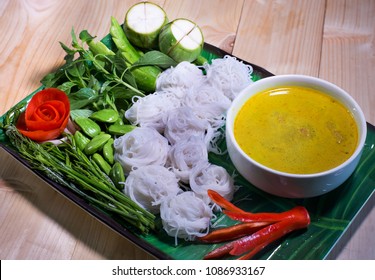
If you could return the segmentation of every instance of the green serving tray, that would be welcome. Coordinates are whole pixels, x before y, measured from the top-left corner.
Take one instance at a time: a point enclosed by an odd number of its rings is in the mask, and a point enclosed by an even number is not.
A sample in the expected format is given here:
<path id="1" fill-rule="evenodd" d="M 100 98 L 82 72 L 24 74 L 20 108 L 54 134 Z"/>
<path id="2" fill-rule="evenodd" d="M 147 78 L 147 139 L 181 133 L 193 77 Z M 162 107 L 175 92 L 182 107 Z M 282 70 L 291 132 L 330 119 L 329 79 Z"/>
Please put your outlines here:
<path id="1" fill-rule="evenodd" d="M 235 194 L 233 201 L 236 205 L 248 211 L 255 212 L 279 212 L 287 210 L 297 205 L 304 205 L 308 210 L 311 217 L 311 224 L 307 229 L 294 232 L 267 247 L 254 258 L 257 259 L 326 259 L 338 243 L 345 240 L 345 233 L 362 210 L 373 208 L 374 203 L 375 177 L 375 127 L 367 123 L 368 132 L 363 153 L 359 164 L 352 176 L 343 184 L 335 190 L 318 197 L 306 199 L 290 199 L 277 197 L 266 193 L 256 188 L 239 175 L 232 164 L 227 154 L 221 155 L 210 154 L 209 158 L 211 162 L 226 168 L 230 174 L 235 174 L 235 184 L 240 187 Z M 167 236 L 163 230 L 144 236 L 136 233 L 130 227 L 91 205 L 75 193 L 51 180 L 38 171 L 33 170 L 42 180 L 46 181 L 49 185 L 105 224 L 155 257 L 161 259 L 178 259 L 187 260 L 202 259 L 204 255 L 219 245 L 205 244 L 180 240 L 176 247 L 174 238 Z M 29 164 L 15 151 L 0 128 L 0 146 L 22 163 L 26 168 L 31 169 Z M 203 54 L 209 61 L 215 58 L 224 57 L 227 53 L 209 44 L 205 44 Z M 257 80 L 273 75 L 259 66 L 243 61 L 254 68 L 253 79 Z M 234 223 L 224 215 L 219 215 L 216 224 L 223 225 L 229 225 Z M 109 47 L 113 47 L 110 35 L 101 40 Z M 33 94 L 42 89 L 41 86 L 22 101 L 29 100 Z M 225 138 L 220 143 L 222 149 L 225 149 Z M 4 120 L 5 114 L 0 119 Z"/>

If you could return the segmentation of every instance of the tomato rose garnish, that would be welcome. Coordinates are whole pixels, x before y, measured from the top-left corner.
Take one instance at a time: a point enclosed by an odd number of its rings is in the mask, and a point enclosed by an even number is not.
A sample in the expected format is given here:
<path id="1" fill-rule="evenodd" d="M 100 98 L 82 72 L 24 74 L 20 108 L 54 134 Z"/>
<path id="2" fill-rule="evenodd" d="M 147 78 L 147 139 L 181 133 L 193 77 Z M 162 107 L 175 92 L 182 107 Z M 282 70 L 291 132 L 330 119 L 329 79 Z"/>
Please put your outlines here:
<path id="1" fill-rule="evenodd" d="M 47 88 L 35 94 L 31 99 L 24 113 L 22 113 L 18 119 L 16 126 L 19 131 L 25 136 L 35 141 L 40 142 L 55 139 L 61 135 L 68 123 L 70 112 L 70 104 L 67 95 L 62 91 L 56 88 Z"/>

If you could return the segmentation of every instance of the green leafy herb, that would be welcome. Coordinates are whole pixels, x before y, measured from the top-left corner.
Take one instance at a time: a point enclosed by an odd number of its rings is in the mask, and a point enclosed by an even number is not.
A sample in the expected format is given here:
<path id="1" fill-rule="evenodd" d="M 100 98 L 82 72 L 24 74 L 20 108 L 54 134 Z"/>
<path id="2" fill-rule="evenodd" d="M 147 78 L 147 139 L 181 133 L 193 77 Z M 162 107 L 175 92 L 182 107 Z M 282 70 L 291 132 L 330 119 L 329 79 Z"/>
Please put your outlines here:
<path id="1" fill-rule="evenodd" d="M 98 93 L 94 90 L 90 88 L 82 88 L 77 91 L 73 93 L 69 94 L 69 100 L 71 105 L 70 105 L 72 110 L 77 109 L 79 109 L 85 107 L 93 102 L 98 99 Z"/>
<path id="2" fill-rule="evenodd" d="M 128 98 L 136 95 L 140 96 L 144 96 L 143 92 L 139 90 L 134 78 L 131 73 L 124 58 L 116 54 L 103 43 L 94 41 L 95 37 L 90 35 L 88 31 L 84 30 L 80 33 L 78 39 L 73 28 L 71 32 L 72 40 L 71 48 L 62 43 L 60 43 L 66 53 L 65 60 L 65 64 L 55 72 L 47 75 L 41 81 L 45 87 L 57 87 L 63 90 L 68 94 L 71 104 L 72 109 L 79 109 L 85 107 L 96 109 L 99 104 L 94 102 L 100 100 L 101 108 L 113 107 L 115 98 L 113 92 L 119 92 L 115 89 L 119 87 L 121 92 L 126 91 Z M 88 44 L 88 49 L 85 49 L 84 44 Z M 110 99 L 110 103 L 102 102 Z M 78 53 L 78 59 L 74 58 Z"/>
<path id="3" fill-rule="evenodd" d="M 175 67 L 177 64 L 177 62 L 167 55 L 159 51 L 154 50 L 146 53 L 137 60 L 132 66 L 133 67 L 141 66 L 152 65 L 158 66 L 164 69 L 166 69 L 172 66 Z"/>
<path id="4" fill-rule="evenodd" d="M 155 216 L 142 208 L 125 195 L 115 186 L 111 180 L 100 168 L 96 163 L 87 156 L 76 146 L 73 135 L 67 135 L 68 140 L 64 145 L 56 146 L 49 143 L 39 144 L 20 134 L 15 126 L 10 125 L 7 129 L 6 133 L 14 147 L 16 147 L 20 155 L 29 161 L 33 169 L 38 170 L 54 181 L 63 185 L 69 188 L 86 199 L 99 209 L 119 218 L 125 221 L 133 226 L 143 233 L 147 233 L 155 227 Z"/>

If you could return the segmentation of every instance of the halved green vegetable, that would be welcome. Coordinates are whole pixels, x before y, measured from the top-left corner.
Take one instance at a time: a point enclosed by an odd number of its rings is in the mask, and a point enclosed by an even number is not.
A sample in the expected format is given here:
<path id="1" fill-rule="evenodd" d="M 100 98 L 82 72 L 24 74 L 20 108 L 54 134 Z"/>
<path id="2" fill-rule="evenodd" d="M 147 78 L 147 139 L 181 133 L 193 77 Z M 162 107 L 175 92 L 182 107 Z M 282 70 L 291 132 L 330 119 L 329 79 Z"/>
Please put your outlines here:
<path id="1" fill-rule="evenodd" d="M 161 31 L 159 35 L 159 50 L 168 55 L 178 62 L 187 61 L 192 62 L 198 58 L 202 50 L 204 42 L 203 34 L 201 30 L 198 25 L 191 21 L 187 19 L 180 18 L 173 21 L 165 25 Z"/>
<path id="2" fill-rule="evenodd" d="M 114 123 L 118 120 L 119 116 L 118 112 L 113 109 L 103 109 L 98 111 L 97 111 L 92 114 L 91 114 L 90 118 L 96 121 L 101 122 L 110 123 Z"/>
<path id="3" fill-rule="evenodd" d="M 90 141 L 91 140 L 84 135 L 78 130 L 74 133 L 74 138 L 76 145 L 77 146 L 79 150 L 83 151 L 85 147 Z"/>
<path id="4" fill-rule="evenodd" d="M 121 184 L 125 182 L 125 175 L 122 167 L 120 163 L 116 161 L 110 170 L 109 175 L 110 178 L 118 189 L 121 190 L 124 188 L 124 184 Z"/>
<path id="5" fill-rule="evenodd" d="M 91 138 L 92 138 L 98 135 L 101 131 L 101 129 L 99 125 L 94 121 L 86 117 L 80 116 L 75 119 L 75 123 L 80 127 L 85 134 Z"/>
<path id="6" fill-rule="evenodd" d="M 141 48 L 150 49 L 154 48 L 158 46 L 158 36 L 163 26 L 168 23 L 168 19 L 166 14 L 164 10 L 159 6 L 153 3 L 147 2 L 141 2 L 134 5 L 130 8 L 126 14 L 124 23 L 123 27 L 126 35 L 131 43 L 136 46 Z"/>
<path id="7" fill-rule="evenodd" d="M 111 174 L 110 173 L 111 167 L 107 161 L 98 153 L 94 153 L 92 156 L 92 158 L 102 171 L 107 175 Z"/>

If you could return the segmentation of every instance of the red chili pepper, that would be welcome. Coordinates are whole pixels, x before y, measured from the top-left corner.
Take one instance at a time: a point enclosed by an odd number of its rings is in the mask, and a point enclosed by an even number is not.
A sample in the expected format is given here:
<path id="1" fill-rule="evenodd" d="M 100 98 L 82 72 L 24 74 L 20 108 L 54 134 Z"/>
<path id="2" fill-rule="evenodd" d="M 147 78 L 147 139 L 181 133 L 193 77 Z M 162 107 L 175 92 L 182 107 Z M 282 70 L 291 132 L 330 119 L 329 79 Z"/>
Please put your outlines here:
<path id="1" fill-rule="evenodd" d="M 261 229 L 270 224 L 269 222 L 255 222 L 253 223 L 242 223 L 227 227 L 215 230 L 202 237 L 198 238 L 199 241 L 210 243 L 219 243 L 221 242 L 233 240 L 253 233 Z"/>
<path id="2" fill-rule="evenodd" d="M 215 191 L 211 190 L 208 190 L 208 195 L 214 203 L 220 206 L 221 208 L 229 210 L 235 212 L 245 213 L 247 212 L 239 208 L 227 200 L 225 198 Z"/>
<path id="3" fill-rule="evenodd" d="M 17 121 L 16 128 L 24 135 L 35 141 L 43 141 L 55 139 L 61 134 L 67 125 L 70 113 L 70 104 L 67 95 L 62 91 L 56 88 L 47 88 L 35 94 L 31 99 L 24 113 L 21 114 Z"/>
<path id="4" fill-rule="evenodd" d="M 252 213 L 244 211 L 238 208 L 214 191 L 209 191 L 210 196 L 214 202 L 226 209 L 223 213 L 234 219 L 244 222 L 245 223 L 214 231 L 206 236 L 199 239 L 206 242 L 216 242 L 217 239 L 220 242 L 233 240 L 234 237 L 235 240 L 215 249 L 207 254 L 204 259 L 220 258 L 228 254 L 238 256 L 242 256 L 237 259 L 247 259 L 251 258 L 269 244 L 275 241 L 294 230 L 305 228 L 310 224 L 310 217 L 308 211 L 303 206 L 297 206 L 290 210 L 279 213 Z M 259 230 L 251 233 L 251 229 L 259 226 Z"/>
<path id="5" fill-rule="evenodd" d="M 238 256 L 244 254 L 246 254 L 239 259 L 249 259 L 265 247 L 275 241 L 287 234 L 295 230 L 305 228 L 310 224 L 310 218 L 308 213 L 304 207 L 295 207 L 295 213 L 291 217 L 273 224 L 271 224 L 261 229 L 250 235 L 247 235 L 237 240 L 228 243 L 208 253 L 204 258 L 205 259 L 219 258 L 228 254 Z"/>
<path id="6" fill-rule="evenodd" d="M 203 237 L 199 238 L 201 241 L 209 243 L 216 243 L 233 240 L 253 233 L 264 227 L 270 223 L 257 222 L 259 223 L 249 223 L 239 224 L 222 229 L 214 231 Z M 219 247 L 205 255 L 204 259 L 214 259 L 222 257 L 228 254 L 233 248 L 235 243 L 234 241 L 225 244 L 225 245 Z M 224 231 L 228 228 L 228 232 Z M 249 254 L 249 258 L 253 256 Z M 263 248 L 262 246 L 259 251 Z M 255 251 L 254 255 L 257 253 Z"/>
<path id="7" fill-rule="evenodd" d="M 310 218 L 308 213 L 304 207 L 296 207 L 295 216 L 270 225 L 256 232 L 251 235 L 243 237 L 233 242 L 233 249 L 231 249 L 230 254 L 238 256 L 253 250 L 259 246 L 264 246 L 264 247 L 291 232 L 299 229 L 306 228 L 310 223 Z"/>
<path id="8" fill-rule="evenodd" d="M 230 242 L 225 244 L 224 245 L 217 248 L 210 252 L 204 256 L 204 259 L 215 259 L 220 258 L 228 254 L 233 248 L 234 242 Z"/>
<path id="9" fill-rule="evenodd" d="M 265 222 L 276 222 L 284 220 L 290 218 L 294 216 L 296 212 L 296 208 L 300 207 L 302 206 L 297 206 L 287 211 L 278 213 L 262 212 L 258 213 L 242 212 L 242 213 L 224 210 L 223 213 L 224 213 L 229 217 L 234 220 L 240 221 L 243 222 L 256 222 L 260 221 Z"/>

